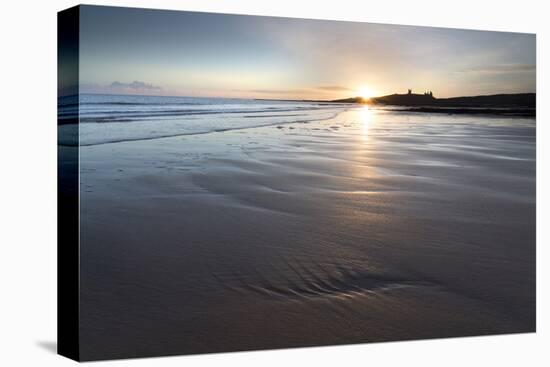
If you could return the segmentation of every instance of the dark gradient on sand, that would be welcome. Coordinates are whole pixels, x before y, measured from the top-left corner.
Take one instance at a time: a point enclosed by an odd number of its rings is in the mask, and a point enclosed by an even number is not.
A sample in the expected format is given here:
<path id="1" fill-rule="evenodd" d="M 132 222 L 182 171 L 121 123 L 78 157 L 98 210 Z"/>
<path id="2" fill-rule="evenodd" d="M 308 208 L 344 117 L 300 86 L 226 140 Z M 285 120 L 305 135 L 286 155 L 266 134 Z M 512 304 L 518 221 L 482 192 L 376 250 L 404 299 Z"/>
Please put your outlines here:
<path id="1" fill-rule="evenodd" d="M 535 331 L 535 122 L 531 119 L 420 114 L 397 112 L 359 110 L 342 113 L 335 119 L 322 122 L 265 127 L 181 137 L 81 147 L 81 355 L 83 360 L 352 343 Z"/>

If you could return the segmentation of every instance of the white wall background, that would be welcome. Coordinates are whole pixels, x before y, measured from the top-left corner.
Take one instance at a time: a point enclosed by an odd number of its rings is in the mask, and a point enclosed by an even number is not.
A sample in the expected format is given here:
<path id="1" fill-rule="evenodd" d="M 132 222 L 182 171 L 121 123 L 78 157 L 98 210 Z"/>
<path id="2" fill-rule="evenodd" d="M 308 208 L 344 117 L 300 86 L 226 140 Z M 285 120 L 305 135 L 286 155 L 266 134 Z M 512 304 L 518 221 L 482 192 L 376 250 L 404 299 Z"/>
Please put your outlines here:
<path id="1" fill-rule="evenodd" d="M 63 366 L 75 363 L 54 353 L 56 336 L 56 12 L 78 3 L 64 0 L 24 1 L 7 0 L 2 3 L 0 26 L 0 163 L 0 366 Z M 550 244 L 548 207 L 550 127 L 549 103 L 550 23 L 544 1 L 462 0 L 453 2 L 440 0 L 332 1 L 280 0 L 113 0 L 91 2 L 97 4 L 329 19 L 526 32 L 537 32 L 538 109 L 537 114 L 538 166 L 538 235 L 538 332 L 534 334 L 358 345 L 352 346 L 296 349 L 292 350 L 253 352 L 101 362 L 102 366 L 175 366 L 281 366 L 313 365 L 320 366 L 349 365 L 392 366 L 548 366 L 550 361 L 548 282 L 550 259 L 545 245 Z"/>

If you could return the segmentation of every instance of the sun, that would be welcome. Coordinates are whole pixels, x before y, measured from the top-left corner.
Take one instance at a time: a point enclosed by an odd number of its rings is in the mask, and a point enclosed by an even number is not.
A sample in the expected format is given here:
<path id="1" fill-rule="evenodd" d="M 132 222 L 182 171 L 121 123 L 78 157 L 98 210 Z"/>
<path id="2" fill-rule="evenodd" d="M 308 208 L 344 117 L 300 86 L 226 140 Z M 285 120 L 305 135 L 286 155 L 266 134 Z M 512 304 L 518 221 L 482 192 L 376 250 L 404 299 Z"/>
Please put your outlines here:
<path id="1" fill-rule="evenodd" d="M 358 89 L 358 95 L 364 99 L 368 99 L 372 98 L 376 96 L 376 92 L 371 88 L 367 86 L 363 86 Z"/>

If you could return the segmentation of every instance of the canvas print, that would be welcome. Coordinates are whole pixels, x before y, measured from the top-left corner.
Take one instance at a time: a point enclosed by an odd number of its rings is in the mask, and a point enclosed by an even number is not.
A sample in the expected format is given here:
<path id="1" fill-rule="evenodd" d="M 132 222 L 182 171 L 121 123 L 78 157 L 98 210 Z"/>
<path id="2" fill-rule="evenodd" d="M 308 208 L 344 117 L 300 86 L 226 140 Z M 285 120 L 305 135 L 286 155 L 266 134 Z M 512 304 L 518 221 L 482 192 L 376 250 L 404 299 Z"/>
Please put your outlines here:
<path id="1" fill-rule="evenodd" d="M 59 353 L 77 360 L 110 359 L 534 332 L 535 316 L 536 36 L 531 34 L 335 21 L 79 5 L 59 13 L 58 155 L 59 159 Z"/>

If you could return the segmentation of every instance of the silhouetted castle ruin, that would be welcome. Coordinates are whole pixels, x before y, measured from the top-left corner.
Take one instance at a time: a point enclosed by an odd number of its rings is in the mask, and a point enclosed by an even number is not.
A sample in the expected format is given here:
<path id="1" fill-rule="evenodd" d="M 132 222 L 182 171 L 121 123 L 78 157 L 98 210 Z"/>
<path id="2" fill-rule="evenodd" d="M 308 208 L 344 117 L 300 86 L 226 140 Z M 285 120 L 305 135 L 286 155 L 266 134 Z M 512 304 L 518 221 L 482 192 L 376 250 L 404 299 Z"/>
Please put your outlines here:
<path id="1" fill-rule="evenodd" d="M 377 103 L 391 104 L 398 105 L 420 106 L 427 105 L 433 105 L 435 98 L 432 91 L 426 91 L 421 94 L 415 94 L 412 89 L 408 89 L 406 94 L 394 94 L 381 97 L 373 98 L 372 100 Z"/>
<path id="2" fill-rule="evenodd" d="M 422 95 L 427 96 L 429 96 L 433 98 L 433 92 L 431 91 L 427 91 Z M 412 90 L 413 89 L 408 89 L 408 91 L 407 95 L 413 95 Z M 398 95 L 397 93 L 396 95 Z"/>

